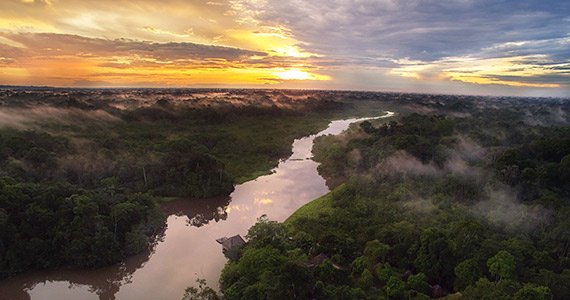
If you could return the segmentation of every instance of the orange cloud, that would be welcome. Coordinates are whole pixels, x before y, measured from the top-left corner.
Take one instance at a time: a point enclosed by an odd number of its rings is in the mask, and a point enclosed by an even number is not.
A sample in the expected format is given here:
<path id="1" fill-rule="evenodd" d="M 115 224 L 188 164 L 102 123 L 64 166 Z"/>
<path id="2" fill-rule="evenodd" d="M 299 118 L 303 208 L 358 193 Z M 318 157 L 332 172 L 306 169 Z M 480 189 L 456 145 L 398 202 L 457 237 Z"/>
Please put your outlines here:
<path id="1" fill-rule="evenodd" d="M 1 37 L 14 45 L 0 44 L 0 76 L 11 84 L 24 84 L 71 85 L 119 85 L 124 86 L 137 85 L 142 82 L 154 85 L 166 85 L 177 86 L 217 84 L 221 82 L 234 85 L 253 84 L 272 84 L 288 80 L 327 80 L 328 77 L 316 74 L 311 66 L 301 58 L 272 56 L 264 52 L 212 45 L 205 45 L 187 42 L 173 42 L 163 43 L 124 39 L 114 39 L 90 38 L 76 35 L 45 33 L 0 33 Z"/>
<path id="2" fill-rule="evenodd" d="M 0 3 L 0 79 L 7 84 L 37 84 L 56 85 L 93 84 L 135 85 L 141 82 L 153 84 L 180 86 L 198 84 L 273 84 L 289 80 L 299 80 L 300 77 L 281 76 L 279 72 L 298 72 L 305 75 L 303 80 L 328 80 L 326 76 L 318 75 L 318 68 L 311 64 L 315 54 L 305 52 L 287 29 L 280 26 L 262 26 L 253 22 L 245 23 L 237 10 L 227 1 L 142 0 L 106 0 L 92 1 L 70 0 L 7 0 Z"/>

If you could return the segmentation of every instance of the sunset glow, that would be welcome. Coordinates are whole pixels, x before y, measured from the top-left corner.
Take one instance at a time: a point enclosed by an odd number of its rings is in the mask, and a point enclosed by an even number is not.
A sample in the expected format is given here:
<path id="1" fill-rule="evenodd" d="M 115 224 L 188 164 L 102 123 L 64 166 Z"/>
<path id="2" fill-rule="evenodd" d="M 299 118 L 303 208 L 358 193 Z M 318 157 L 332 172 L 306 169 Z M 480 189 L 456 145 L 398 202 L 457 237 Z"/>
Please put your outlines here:
<path id="1" fill-rule="evenodd" d="M 326 80 L 330 78 L 327 78 L 329 77 L 312 74 L 308 72 L 297 69 L 290 69 L 286 70 L 280 71 L 273 73 L 279 78 L 285 80 Z"/>
<path id="2" fill-rule="evenodd" d="M 550 8 L 526 6 L 506 3 L 490 16 L 483 1 L 453 1 L 446 8 L 455 12 L 443 15 L 422 13 L 428 10 L 437 11 L 438 2 L 413 3 L 405 1 L 365 1 L 357 5 L 350 0 L 340 1 L 336 7 L 328 3 L 261 0 L 180 1 L 122 0 L 83 1 L 75 0 L 8 0 L 0 2 L 0 85 L 94 86 L 99 87 L 128 86 L 184 87 L 200 86 L 314 88 L 452 92 L 459 90 L 487 94 L 516 94 L 569 95 L 570 45 L 568 7 L 564 3 Z M 492 23 L 494 32 L 475 22 Z M 433 22 L 437 22 L 437 29 L 429 29 Z"/>

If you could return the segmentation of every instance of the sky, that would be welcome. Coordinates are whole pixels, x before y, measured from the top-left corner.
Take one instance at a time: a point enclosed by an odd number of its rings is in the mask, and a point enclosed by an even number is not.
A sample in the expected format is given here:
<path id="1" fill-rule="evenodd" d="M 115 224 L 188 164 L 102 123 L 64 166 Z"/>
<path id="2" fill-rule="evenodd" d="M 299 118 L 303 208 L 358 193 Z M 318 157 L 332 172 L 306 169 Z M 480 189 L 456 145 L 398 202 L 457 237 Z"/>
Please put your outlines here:
<path id="1" fill-rule="evenodd" d="M 1 0 L 0 5 L 0 85 L 42 85 L 72 87 L 228 87 L 333 89 L 458 94 L 570 97 L 570 1 L 498 0 L 180 0 Z"/>

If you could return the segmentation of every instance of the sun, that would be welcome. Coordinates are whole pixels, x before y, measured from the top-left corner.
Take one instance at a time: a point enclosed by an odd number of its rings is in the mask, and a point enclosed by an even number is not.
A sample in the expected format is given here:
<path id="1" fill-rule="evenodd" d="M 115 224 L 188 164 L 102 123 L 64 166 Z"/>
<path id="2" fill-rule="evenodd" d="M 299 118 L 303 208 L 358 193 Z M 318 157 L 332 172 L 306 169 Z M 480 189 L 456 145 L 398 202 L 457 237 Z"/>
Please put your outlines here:
<path id="1" fill-rule="evenodd" d="M 279 69 L 272 74 L 282 80 L 329 80 L 330 78 L 329 76 L 312 73 L 298 69 L 297 67 L 292 69 Z"/>
<path id="2" fill-rule="evenodd" d="M 312 75 L 307 72 L 299 70 L 300 69 L 288 69 L 290 70 L 286 70 L 273 73 L 281 79 L 286 80 L 307 80 L 312 79 Z"/>

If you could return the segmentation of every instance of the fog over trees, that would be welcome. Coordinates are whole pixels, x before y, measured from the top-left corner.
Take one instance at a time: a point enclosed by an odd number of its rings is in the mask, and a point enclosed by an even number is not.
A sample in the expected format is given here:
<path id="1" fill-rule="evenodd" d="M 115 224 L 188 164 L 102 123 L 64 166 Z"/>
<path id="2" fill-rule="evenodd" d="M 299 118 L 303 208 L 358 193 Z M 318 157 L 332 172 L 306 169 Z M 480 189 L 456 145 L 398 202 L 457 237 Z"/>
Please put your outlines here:
<path id="1" fill-rule="evenodd" d="M 474 299 L 562 299 L 570 293 L 570 201 L 570 103 L 565 99 L 458 96 L 358 92 L 263 90 L 123 90 L 1 89 L 0 96 L 0 276 L 6 278 L 25 271 L 67 266 L 89 268 L 113 264 L 140 252 L 151 251 L 165 234 L 165 214 L 170 214 L 168 201 L 177 198 L 205 202 L 211 201 L 212 213 L 183 212 L 191 226 L 207 226 L 211 220 L 223 222 L 232 212 L 226 211 L 234 185 L 268 173 L 280 160 L 290 155 L 293 139 L 320 131 L 330 120 L 356 116 L 377 116 L 388 110 L 396 112 L 396 117 L 361 122 L 340 135 L 317 137 L 312 153 L 332 192 L 304 206 L 282 224 L 263 217 L 248 231 L 245 247 L 233 252 L 220 277 L 221 292 L 209 287 L 207 282 L 189 280 L 186 299 L 291 299 L 423 299 L 444 297 Z"/>

